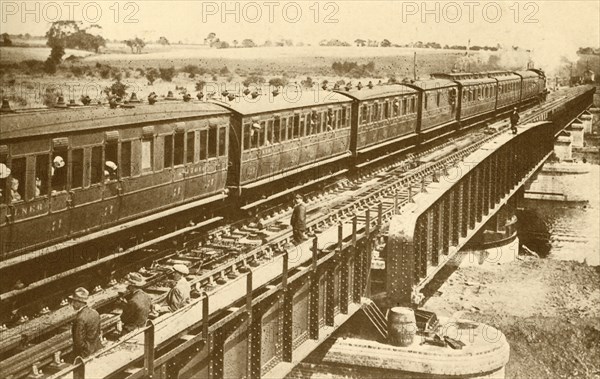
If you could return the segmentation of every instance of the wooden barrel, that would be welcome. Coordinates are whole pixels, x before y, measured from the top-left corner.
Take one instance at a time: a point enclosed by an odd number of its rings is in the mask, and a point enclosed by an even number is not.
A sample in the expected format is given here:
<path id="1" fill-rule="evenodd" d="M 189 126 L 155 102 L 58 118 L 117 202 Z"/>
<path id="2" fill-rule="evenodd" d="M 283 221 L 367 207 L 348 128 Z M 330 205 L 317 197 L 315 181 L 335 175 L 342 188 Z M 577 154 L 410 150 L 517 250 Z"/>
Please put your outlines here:
<path id="1" fill-rule="evenodd" d="M 394 307 L 389 310 L 388 317 L 388 341 L 391 345 L 405 347 L 411 345 L 416 334 L 417 328 L 414 312 L 411 308 L 399 307 Z"/>

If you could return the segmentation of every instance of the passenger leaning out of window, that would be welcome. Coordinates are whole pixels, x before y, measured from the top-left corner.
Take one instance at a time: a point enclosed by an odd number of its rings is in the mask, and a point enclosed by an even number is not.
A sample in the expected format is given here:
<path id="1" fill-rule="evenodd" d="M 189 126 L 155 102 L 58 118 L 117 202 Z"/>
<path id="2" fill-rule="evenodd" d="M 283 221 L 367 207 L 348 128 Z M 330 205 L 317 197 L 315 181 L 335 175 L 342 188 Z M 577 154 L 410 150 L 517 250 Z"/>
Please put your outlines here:
<path id="1" fill-rule="evenodd" d="M 51 170 L 52 184 L 52 192 L 53 194 L 60 191 L 64 191 L 66 188 L 66 169 L 65 164 L 66 166 L 64 159 L 58 155 L 54 157 Z"/>
<path id="2" fill-rule="evenodd" d="M 10 176 L 11 172 L 10 168 L 7 167 L 4 163 L 0 163 L 0 204 L 4 203 L 5 199 L 4 198 L 4 192 L 6 188 L 7 182 L 7 178 Z"/>

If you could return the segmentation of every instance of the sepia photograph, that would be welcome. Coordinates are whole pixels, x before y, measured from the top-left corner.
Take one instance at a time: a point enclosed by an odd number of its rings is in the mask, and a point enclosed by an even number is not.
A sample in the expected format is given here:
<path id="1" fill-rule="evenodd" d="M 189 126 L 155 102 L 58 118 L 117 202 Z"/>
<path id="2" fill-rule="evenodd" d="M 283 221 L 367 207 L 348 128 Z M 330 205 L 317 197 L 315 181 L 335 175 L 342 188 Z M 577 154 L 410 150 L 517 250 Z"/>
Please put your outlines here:
<path id="1" fill-rule="evenodd" d="M 565 378 L 600 379 L 600 0 L 499 0 L 495 1 L 381 0 L 211 1 L 197 0 L 0 0 L 0 379 L 528 379 Z"/>

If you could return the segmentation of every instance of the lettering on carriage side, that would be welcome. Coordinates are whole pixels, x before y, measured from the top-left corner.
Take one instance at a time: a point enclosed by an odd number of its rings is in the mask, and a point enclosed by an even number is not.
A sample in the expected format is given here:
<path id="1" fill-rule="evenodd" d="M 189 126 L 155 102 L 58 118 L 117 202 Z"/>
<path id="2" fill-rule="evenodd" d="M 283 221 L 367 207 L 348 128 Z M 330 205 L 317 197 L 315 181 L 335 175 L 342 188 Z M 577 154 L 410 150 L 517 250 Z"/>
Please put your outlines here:
<path id="1" fill-rule="evenodd" d="M 181 195 L 182 191 L 181 186 L 178 185 L 173 188 L 173 198 L 179 197 Z"/>
<path id="2" fill-rule="evenodd" d="M 60 218 L 52 221 L 51 226 L 51 232 L 55 232 L 61 230 L 62 228 L 62 218 Z"/>
<path id="3" fill-rule="evenodd" d="M 112 204 L 110 205 L 105 206 L 102 213 L 102 217 L 106 217 L 112 215 L 113 213 L 114 207 Z"/>
<path id="4" fill-rule="evenodd" d="M 43 212 L 44 211 L 44 207 L 43 203 L 38 203 L 36 204 L 31 204 L 27 206 L 17 208 L 17 217 L 21 217 L 32 216 Z"/>

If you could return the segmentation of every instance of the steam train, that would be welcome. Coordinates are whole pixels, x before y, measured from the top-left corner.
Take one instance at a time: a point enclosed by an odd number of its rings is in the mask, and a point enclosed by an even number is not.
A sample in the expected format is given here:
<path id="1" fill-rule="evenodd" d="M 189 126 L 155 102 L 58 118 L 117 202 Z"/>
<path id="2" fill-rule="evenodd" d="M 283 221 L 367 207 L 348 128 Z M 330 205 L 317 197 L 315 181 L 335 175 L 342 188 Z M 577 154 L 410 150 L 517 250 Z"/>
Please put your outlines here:
<path id="1" fill-rule="evenodd" d="M 546 78 L 540 70 L 493 72 L 474 74 L 434 74 L 431 79 L 404 84 L 349 86 L 332 91 L 299 91 L 271 96 L 240 96 L 231 100 L 189 101 L 160 101 L 150 105 L 132 101 L 119 107 L 97 106 L 71 106 L 40 111 L 12 111 L 4 106 L 0 128 L 0 266 L 72 243 L 83 236 L 110 230 L 123 230 L 146 221 L 218 204 L 248 210 L 272 198 L 290 193 L 306 185 L 324 180 L 455 131 L 474 120 L 545 98 Z"/>

